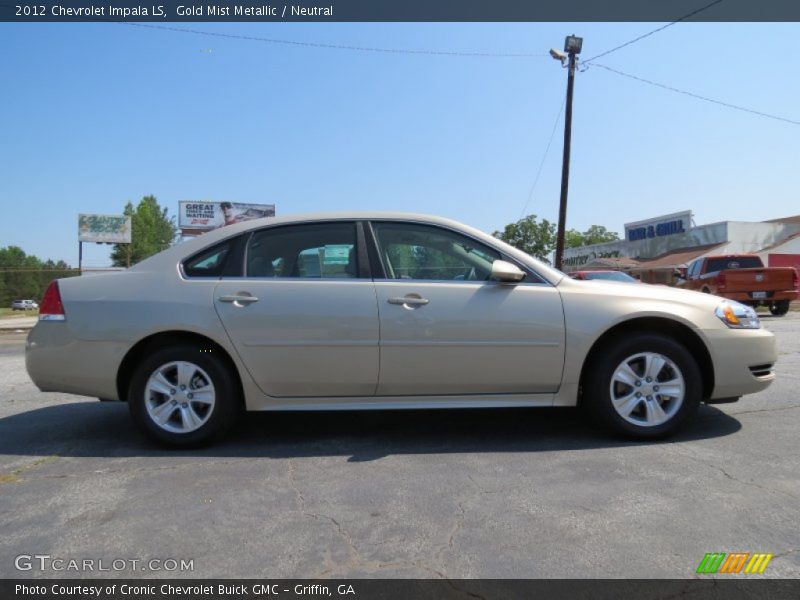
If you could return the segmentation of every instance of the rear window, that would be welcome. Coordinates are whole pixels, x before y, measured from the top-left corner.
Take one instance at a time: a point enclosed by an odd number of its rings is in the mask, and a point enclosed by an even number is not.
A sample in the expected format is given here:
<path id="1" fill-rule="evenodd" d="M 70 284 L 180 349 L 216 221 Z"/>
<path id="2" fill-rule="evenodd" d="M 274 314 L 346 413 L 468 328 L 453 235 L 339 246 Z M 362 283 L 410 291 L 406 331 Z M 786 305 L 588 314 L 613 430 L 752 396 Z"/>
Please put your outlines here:
<path id="1" fill-rule="evenodd" d="M 761 268 L 763 265 L 759 257 L 741 257 L 719 258 L 708 259 L 706 271 L 707 273 L 730 269 Z"/>
<path id="2" fill-rule="evenodd" d="M 231 241 L 226 241 L 203 251 L 186 260 L 183 264 L 183 268 L 184 274 L 188 277 L 221 277 L 230 251 L 231 245 Z"/>

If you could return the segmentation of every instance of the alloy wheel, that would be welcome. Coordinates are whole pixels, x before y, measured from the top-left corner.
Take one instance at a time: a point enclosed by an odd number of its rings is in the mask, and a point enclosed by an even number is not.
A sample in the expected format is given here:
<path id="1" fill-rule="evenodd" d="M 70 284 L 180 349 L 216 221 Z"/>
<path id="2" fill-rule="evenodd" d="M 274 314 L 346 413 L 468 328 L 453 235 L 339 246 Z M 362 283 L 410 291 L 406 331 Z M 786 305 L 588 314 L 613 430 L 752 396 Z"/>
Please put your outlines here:
<path id="1" fill-rule="evenodd" d="M 172 433 L 186 433 L 194 431 L 203 426 L 212 415 L 216 400 L 215 389 L 211 378 L 202 368 L 188 361 L 173 361 L 156 368 L 149 378 L 145 387 L 145 405 L 148 415 L 157 426 Z"/>
<path id="2" fill-rule="evenodd" d="M 677 365 L 669 358 L 661 354 L 653 352 L 645 352 L 633 355 L 623 360 L 613 372 L 610 385 L 610 396 L 613 407 L 620 416 L 628 422 L 638 426 L 653 427 L 666 423 L 677 413 L 684 400 L 686 388 L 683 376 Z"/>

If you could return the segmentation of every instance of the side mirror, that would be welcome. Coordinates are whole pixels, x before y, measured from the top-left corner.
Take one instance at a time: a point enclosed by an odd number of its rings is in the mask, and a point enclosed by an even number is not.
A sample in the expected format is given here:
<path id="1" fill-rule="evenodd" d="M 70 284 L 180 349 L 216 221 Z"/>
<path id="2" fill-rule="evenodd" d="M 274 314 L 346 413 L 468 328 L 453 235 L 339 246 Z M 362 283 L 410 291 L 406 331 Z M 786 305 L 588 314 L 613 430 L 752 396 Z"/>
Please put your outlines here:
<path id="1" fill-rule="evenodd" d="M 515 283 L 523 280 L 526 274 L 514 264 L 501 260 L 495 260 L 492 265 L 491 276 L 492 280 L 503 282 L 511 282 Z"/>
<path id="2" fill-rule="evenodd" d="M 679 279 L 685 279 L 686 277 L 686 273 L 685 269 L 682 269 L 678 268 L 673 271 L 674 278 L 675 277 Z"/>

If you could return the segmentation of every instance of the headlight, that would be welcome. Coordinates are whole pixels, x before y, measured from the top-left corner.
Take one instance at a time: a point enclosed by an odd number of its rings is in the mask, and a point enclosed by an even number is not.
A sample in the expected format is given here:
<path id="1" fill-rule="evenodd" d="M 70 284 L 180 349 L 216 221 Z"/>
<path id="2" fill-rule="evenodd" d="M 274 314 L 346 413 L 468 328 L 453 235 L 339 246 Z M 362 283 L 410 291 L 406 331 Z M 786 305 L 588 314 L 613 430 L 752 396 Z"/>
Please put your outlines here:
<path id="1" fill-rule="evenodd" d="M 729 328 L 744 329 L 756 329 L 760 328 L 760 322 L 755 309 L 740 303 L 729 300 L 723 300 L 715 311 L 716 316 L 726 324 Z"/>

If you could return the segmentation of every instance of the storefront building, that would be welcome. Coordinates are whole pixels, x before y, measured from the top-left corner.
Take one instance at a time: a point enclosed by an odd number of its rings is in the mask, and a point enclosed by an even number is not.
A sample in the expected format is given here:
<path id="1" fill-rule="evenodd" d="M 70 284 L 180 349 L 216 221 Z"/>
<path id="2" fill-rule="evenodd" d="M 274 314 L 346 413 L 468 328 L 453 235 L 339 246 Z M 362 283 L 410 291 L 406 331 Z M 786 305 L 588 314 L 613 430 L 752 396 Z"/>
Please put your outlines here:
<path id="1" fill-rule="evenodd" d="M 794 266 L 800 270 L 800 215 L 763 222 L 725 221 L 694 227 L 691 210 L 624 224 L 625 238 L 614 242 L 566 249 L 564 253 L 564 271 L 611 269 L 625 271 L 649 283 L 674 284 L 674 269 L 682 268 L 695 259 L 708 255 L 748 253 L 758 254 L 767 266 Z"/>

